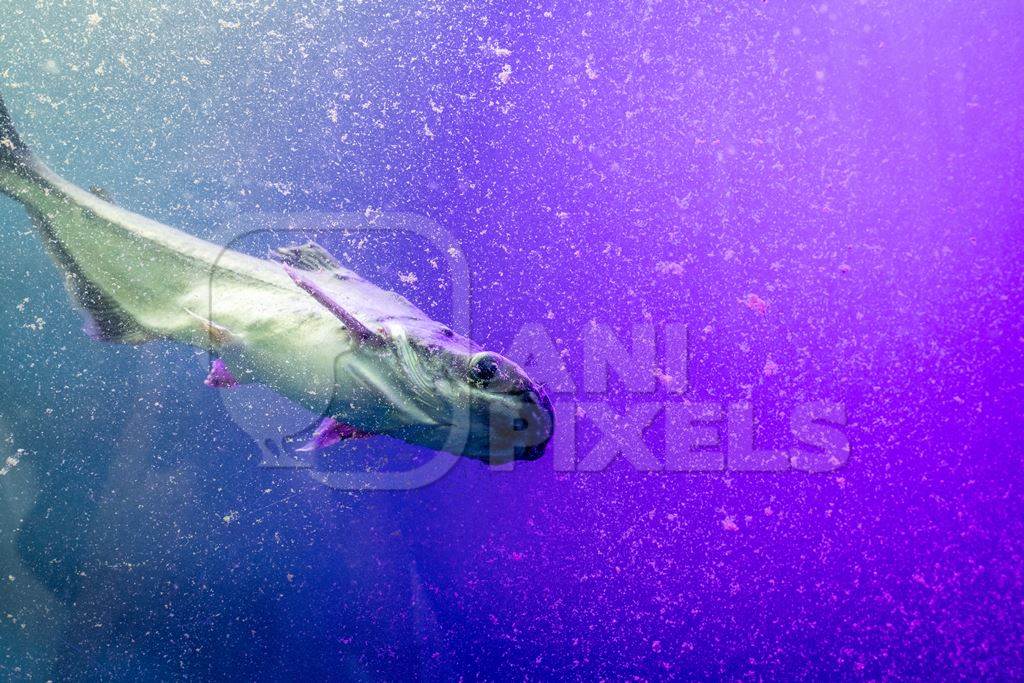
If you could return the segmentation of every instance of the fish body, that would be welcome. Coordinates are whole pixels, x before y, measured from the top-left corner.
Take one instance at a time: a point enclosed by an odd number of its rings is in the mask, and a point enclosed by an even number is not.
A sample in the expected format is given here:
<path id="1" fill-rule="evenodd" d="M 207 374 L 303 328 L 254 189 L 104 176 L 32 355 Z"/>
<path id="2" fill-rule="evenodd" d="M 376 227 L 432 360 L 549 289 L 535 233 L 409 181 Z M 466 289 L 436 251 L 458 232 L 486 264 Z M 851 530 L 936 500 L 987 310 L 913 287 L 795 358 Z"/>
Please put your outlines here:
<path id="1" fill-rule="evenodd" d="M 400 295 L 381 289 L 340 264 L 320 246 L 310 243 L 277 250 L 277 260 L 262 259 L 216 245 L 118 206 L 98 192 L 87 191 L 60 177 L 22 143 L 3 104 L 0 100 L 0 192 L 23 204 L 50 254 L 64 272 L 69 293 L 88 315 L 87 330 L 94 338 L 110 342 L 141 343 L 162 338 L 212 351 L 221 374 L 208 378 L 207 384 L 226 388 L 240 382 L 260 383 L 350 429 L 348 433 L 388 435 L 421 445 L 477 458 L 502 461 L 517 457 L 539 458 L 553 428 L 550 405 L 543 391 L 513 362 L 488 352 L 429 317 Z M 453 430 L 465 436 L 452 443 Z"/>

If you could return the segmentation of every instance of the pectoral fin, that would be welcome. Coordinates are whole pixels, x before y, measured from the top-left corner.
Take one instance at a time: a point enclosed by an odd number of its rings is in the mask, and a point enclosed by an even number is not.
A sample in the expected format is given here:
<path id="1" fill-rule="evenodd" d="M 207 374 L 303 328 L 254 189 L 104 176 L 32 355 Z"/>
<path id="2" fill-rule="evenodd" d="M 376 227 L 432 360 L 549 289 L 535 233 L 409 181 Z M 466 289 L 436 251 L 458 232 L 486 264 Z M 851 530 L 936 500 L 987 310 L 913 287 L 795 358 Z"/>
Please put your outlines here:
<path id="1" fill-rule="evenodd" d="M 218 324 L 205 317 L 199 315 L 189 309 L 185 308 L 184 311 L 198 322 L 214 348 L 218 348 L 228 345 L 237 341 L 239 337 L 226 327 Z"/>
<path id="2" fill-rule="evenodd" d="M 304 445 L 296 450 L 300 452 L 309 452 L 323 449 L 345 440 L 371 437 L 373 435 L 346 424 L 340 422 L 330 417 L 325 417 L 316 429 L 311 439 Z"/>
<path id="3" fill-rule="evenodd" d="M 362 343 L 379 344 L 384 338 L 367 327 L 305 274 L 287 264 L 283 264 L 285 271 L 297 286 L 309 294 L 322 306 L 340 320 L 356 339 Z"/>
<path id="4" fill-rule="evenodd" d="M 237 378 L 231 373 L 226 364 L 220 357 L 213 360 L 208 376 L 204 380 L 204 385 L 214 388 L 233 388 L 239 384 Z"/>

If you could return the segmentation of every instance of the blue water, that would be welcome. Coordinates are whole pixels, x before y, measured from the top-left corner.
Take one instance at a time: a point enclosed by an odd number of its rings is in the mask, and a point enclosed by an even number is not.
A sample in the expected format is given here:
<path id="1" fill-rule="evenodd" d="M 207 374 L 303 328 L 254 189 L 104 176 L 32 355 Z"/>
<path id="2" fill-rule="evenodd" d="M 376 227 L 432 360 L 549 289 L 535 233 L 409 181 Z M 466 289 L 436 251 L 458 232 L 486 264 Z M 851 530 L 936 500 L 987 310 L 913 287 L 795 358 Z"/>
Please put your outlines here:
<path id="1" fill-rule="evenodd" d="M 245 233 L 310 211 L 396 222 L 411 213 L 450 236 L 468 267 L 470 299 L 458 303 L 446 248 L 405 233 L 315 235 L 347 265 L 449 324 L 467 302 L 473 339 L 507 352 L 527 323 L 544 331 L 573 384 L 554 392 L 572 417 L 580 461 L 610 427 L 586 421 L 600 405 L 622 414 L 647 404 L 751 402 L 761 446 L 787 448 L 794 406 L 818 399 L 844 404 L 849 458 L 824 472 L 641 471 L 625 456 L 598 472 L 572 471 L 556 453 L 503 473 L 466 460 L 432 484 L 406 491 L 348 491 L 322 485 L 316 473 L 404 470 L 431 460 L 430 452 L 393 442 L 360 443 L 308 460 L 309 469 L 268 467 L 263 440 L 312 418 L 266 394 L 223 395 L 203 385 L 206 355 L 177 345 L 119 346 L 91 341 L 20 206 L 0 199 L 0 458 L 14 458 L 0 477 L 0 673 L 14 680 L 364 680 L 887 677 L 1021 677 L 1022 667 L 1021 345 L 1024 14 L 1015 1 L 913 8 L 874 2 L 788 7 L 773 3 L 478 6 L 383 3 L 102 3 L 85 8 L 20 2 L 0 13 L 0 90 L 26 141 L 49 165 L 80 186 L 102 185 L 121 206 L 259 256 L 294 236 Z M 586 380 L 584 339 L 597 323 L 628 342 L 634 326 L 657 330 L 659 355 L 668 324 L 689 325 L 689 390 L 637 392 L 616 378 L 600 393 Z M 659 416 L 641 437 L 659 464 L 677 447 Z"/>

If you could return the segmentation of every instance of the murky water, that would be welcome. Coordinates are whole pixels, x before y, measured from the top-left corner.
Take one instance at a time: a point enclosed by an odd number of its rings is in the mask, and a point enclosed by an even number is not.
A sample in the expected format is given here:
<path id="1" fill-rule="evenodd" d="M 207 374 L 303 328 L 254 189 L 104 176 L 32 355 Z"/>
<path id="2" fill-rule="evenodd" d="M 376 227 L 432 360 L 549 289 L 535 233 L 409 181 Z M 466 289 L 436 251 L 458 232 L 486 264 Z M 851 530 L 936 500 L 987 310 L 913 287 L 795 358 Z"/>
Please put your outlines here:
<path id="1" fill-rule="evenodd" d="M 166 342 L 129 346 L 92 341 L 21 206 L 0 200 L 0 460 L 0 670 L 13 680 L 322 679 L 387 680 L 660 678 L 664 677 L 1022 677 L 1022 322 L 1024 227 L 1024 10 L 1014 1 L 916 7 L 880 2 L 803 5 L 668 3 L 480 5 L 324 2 L 34 3 L 15 1 L 0 18 L 0 91 L 25 141 L 55 170 L 82 187 L 101 186 L 120 206 L 260 257 L 270 247 L 313 236 L 350 268 L 519 362 L 548 387 L 558 415 L 556 436 L 542 459 L 497 469 L 469 459 L 438 469 L 434 453 L 387 438 L 359 440 L 301 458 L 288 445 L 316 417 L 258 386 L 225 393 L 205 386 L 206 353 Z"/>

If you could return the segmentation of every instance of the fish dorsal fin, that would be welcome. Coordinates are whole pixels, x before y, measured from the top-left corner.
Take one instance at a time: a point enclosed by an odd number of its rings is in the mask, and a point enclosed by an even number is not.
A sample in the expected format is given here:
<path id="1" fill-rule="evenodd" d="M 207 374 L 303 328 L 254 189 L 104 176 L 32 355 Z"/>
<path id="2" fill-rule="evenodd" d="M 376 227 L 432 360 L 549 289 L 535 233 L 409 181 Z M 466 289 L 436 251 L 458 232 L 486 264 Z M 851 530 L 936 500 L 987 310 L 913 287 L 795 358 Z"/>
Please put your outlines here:
<path id="1" fill-rule="evenodd" d="M 274 255 L 276 259 L 287 265 L 299 270 L 312 271 L 336 271 L 342 269 L 341 265 L 325 248 L 311 241 L 301 245 L 294 245 L 278 248 Z"/>

